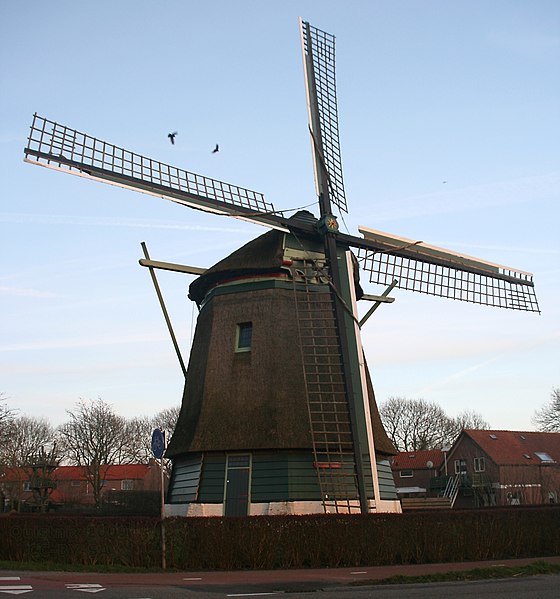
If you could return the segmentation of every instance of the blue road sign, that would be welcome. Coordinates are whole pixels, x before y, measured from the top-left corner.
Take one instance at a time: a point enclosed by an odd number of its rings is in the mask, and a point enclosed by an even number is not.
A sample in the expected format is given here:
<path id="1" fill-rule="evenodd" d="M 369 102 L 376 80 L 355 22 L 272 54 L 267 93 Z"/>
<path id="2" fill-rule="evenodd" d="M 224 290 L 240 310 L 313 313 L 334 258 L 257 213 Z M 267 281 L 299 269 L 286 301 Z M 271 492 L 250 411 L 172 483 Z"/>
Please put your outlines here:
<path id="1" fill-rule="evenodd" d="M 151 449 L 154 456 L 159 459 L 163 456 L 165 449 L 165 431 L 158 428 L 153 430 L 152 436 Z"/>

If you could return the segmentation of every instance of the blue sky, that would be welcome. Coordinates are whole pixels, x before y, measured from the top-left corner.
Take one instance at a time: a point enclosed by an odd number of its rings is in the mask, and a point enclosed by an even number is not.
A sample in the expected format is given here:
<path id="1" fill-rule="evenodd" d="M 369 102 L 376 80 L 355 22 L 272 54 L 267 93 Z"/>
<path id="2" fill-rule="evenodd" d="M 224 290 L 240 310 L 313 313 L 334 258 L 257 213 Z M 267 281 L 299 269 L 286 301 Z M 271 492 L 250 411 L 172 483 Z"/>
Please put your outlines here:
<path id="1" fill-rule="evenodd" d="M 350 211 L 343 223 L 352 234 L 362 225 L 434 244 L 534 273 L 542 315 L 500 310 L 395 290 L 396 302 L 377 311 L 362 331 L 378 402 L 394 396 L 436 401 L 452 416 L 466 409 L 478 411 L 494 428 L 531 430 L 531 416 L 560 384 L 560 107 L 560 4 L 555 1 L 288 1 L 106 1 L 86 2 L 0 0 L 0 173 L 3 181 L 0 211 L 0 390 L 19 411 L 61 423 L 78 400 L 101 397 L 124 416 L 151 414 L 180 402 L 183 379 L 147 271 L 138 265 L 144 240 L 153 258 L 207 267 L 265 230 L 254 225 L 202 213 L 148 196 L 24 164 L 23 152 L 33 112 L 115 144 L 187 170 L 260 191 L 278 208 L 305 206 L 315 201 L 297 17 L 336 35 L 338 105 L 345 186 Z M 188 354 L 195 310 L 185 296 L 192 277 L 162 272 L 158 277 L 184 352 Z M 169 131 L 179 131 L 175 147 L 166 139 Z M 369 294 L 382 291 L 366 285 Z M 210 153 L 216 142 L 222 151 Z"/>

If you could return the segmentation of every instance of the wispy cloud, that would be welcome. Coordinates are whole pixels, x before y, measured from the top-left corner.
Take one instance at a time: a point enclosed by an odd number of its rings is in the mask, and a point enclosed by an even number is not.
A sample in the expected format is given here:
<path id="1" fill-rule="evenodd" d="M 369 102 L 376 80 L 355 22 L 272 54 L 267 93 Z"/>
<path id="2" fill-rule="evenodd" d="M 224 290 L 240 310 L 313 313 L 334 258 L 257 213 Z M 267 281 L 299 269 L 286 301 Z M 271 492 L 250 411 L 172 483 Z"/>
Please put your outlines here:
<path id="1" fill-rule="evenodd" d="M 85 217 L 76 215 L 17 213 L 0 213 L 0 222 L 11 224 L 69 225 L 70 226 L 88 226 L 111 227 L 146 229 L 171 229 L 197 231 L 220 232 L 230 232 L 237 233 L 245 231 L 241 227 L 229 226 L 204 226 L 171 222 L 158 221 L 138 219 L 133 220 L 122 218 Z"/>
<path id="2" fill-rule="evenodd" d="M 475 372 L 484 368 L 499 359 L 500 356 L 495 356 L 491 358 L 457 371 L 446 377 L 437 380 L 431 384 L 421 388 L 418 390 L 417 394 L 421 396 L 437 389 L 445 388 L 449 383 L 454 383 L 468 376 L 470 376 Z"/>
<path id="3" fill-rule="evenodd" d="M 556 201 L 560 188 L 560 172 L 553 172 L 548 174 L 480 185 L 470 186 L 460 189 L 450 189 L 436 193 L 411 196 L 400 201 L 393 201 L 378 205 L 375 214 L 376 222 L 389 221 L 469 211 L 485 211 L 492 207 L 509 206 L 516 204 Z"/>
<path id="4" fill-rule="evenodd" d="M 165 333 L 144 334 L 128 334 L 117 337 L 89 337 L 85 338 L 55 339 L 33 341 L 4 345 L 0 345 L 0 352 L 4 352 L 58 350 L 62 350 L 93 347 L 110 346 L 128 344 L 161 342 L 167 339 Z"/>
<path id="5" fill-rule="evenodd" d="M 22 297 L 41 298 L 53 298 L 60 297 L 60 295 L 51 292 L 25 288 L 7 287 L 0 286 L 0 296 Z"/>

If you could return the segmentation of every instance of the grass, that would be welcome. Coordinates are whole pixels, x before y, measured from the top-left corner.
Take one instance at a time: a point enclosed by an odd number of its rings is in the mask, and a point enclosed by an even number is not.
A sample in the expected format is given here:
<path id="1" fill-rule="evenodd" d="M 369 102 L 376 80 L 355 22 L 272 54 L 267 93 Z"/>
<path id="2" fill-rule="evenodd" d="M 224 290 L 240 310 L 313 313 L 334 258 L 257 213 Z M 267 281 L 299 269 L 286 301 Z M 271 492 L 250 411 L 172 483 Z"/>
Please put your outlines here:
<path id="1" fill-rule="evenodd" d="M 492 579 L 560 574 L 560 564 L 553 564 L 540 560 L 527 565 L 519 566 L 505 566 L 482 568 L 477 568 L 465 571 L 454 571 L 415 576 L 398 575 L 378 580 L 364 580 L 352 582 L 353 586 L 378 585 L 409 584 Z M 80 565 L 74 564 L 70 565 L 50 562 L 16 562 L 0 560 L 0 570 L 21 571 L 48 571 L 71 572 L 120 573 L 169 573 L 177 571 L 176 569 L 148 568 L 133 568 L 120 565 Z"/>
<path id="2" fill-rule="evenodd" d="M 383 579 L 377 580 L 366 580 L 356 581 L 352 583 L 353 586 L 376 585 L 411 584 L 417 584 L 439 582 L 481 580 L 531 576 L 560 574 L 560 564 L 553 564 L 540 560 L 527 565 L 519 566 L 503 566 L 483 568 L 479 568 L 463 571 L 454 571 L 414 576 L 398 575 Z"/>

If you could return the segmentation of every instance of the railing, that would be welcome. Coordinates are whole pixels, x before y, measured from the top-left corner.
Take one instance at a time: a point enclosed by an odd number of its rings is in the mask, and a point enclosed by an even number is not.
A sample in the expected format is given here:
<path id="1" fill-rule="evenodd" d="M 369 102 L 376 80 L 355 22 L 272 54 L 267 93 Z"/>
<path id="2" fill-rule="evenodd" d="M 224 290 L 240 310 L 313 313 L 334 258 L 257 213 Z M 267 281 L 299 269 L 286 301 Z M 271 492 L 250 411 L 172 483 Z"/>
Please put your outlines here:
<path id="1" fill-rule="evenodd" d="M 452 508 L 459 493 L 459 489 L 463 480 L 461 474 L 449 477 L 446 487 L 443 493 L 443 497 L 449 498 L 450 504 Z"/>

